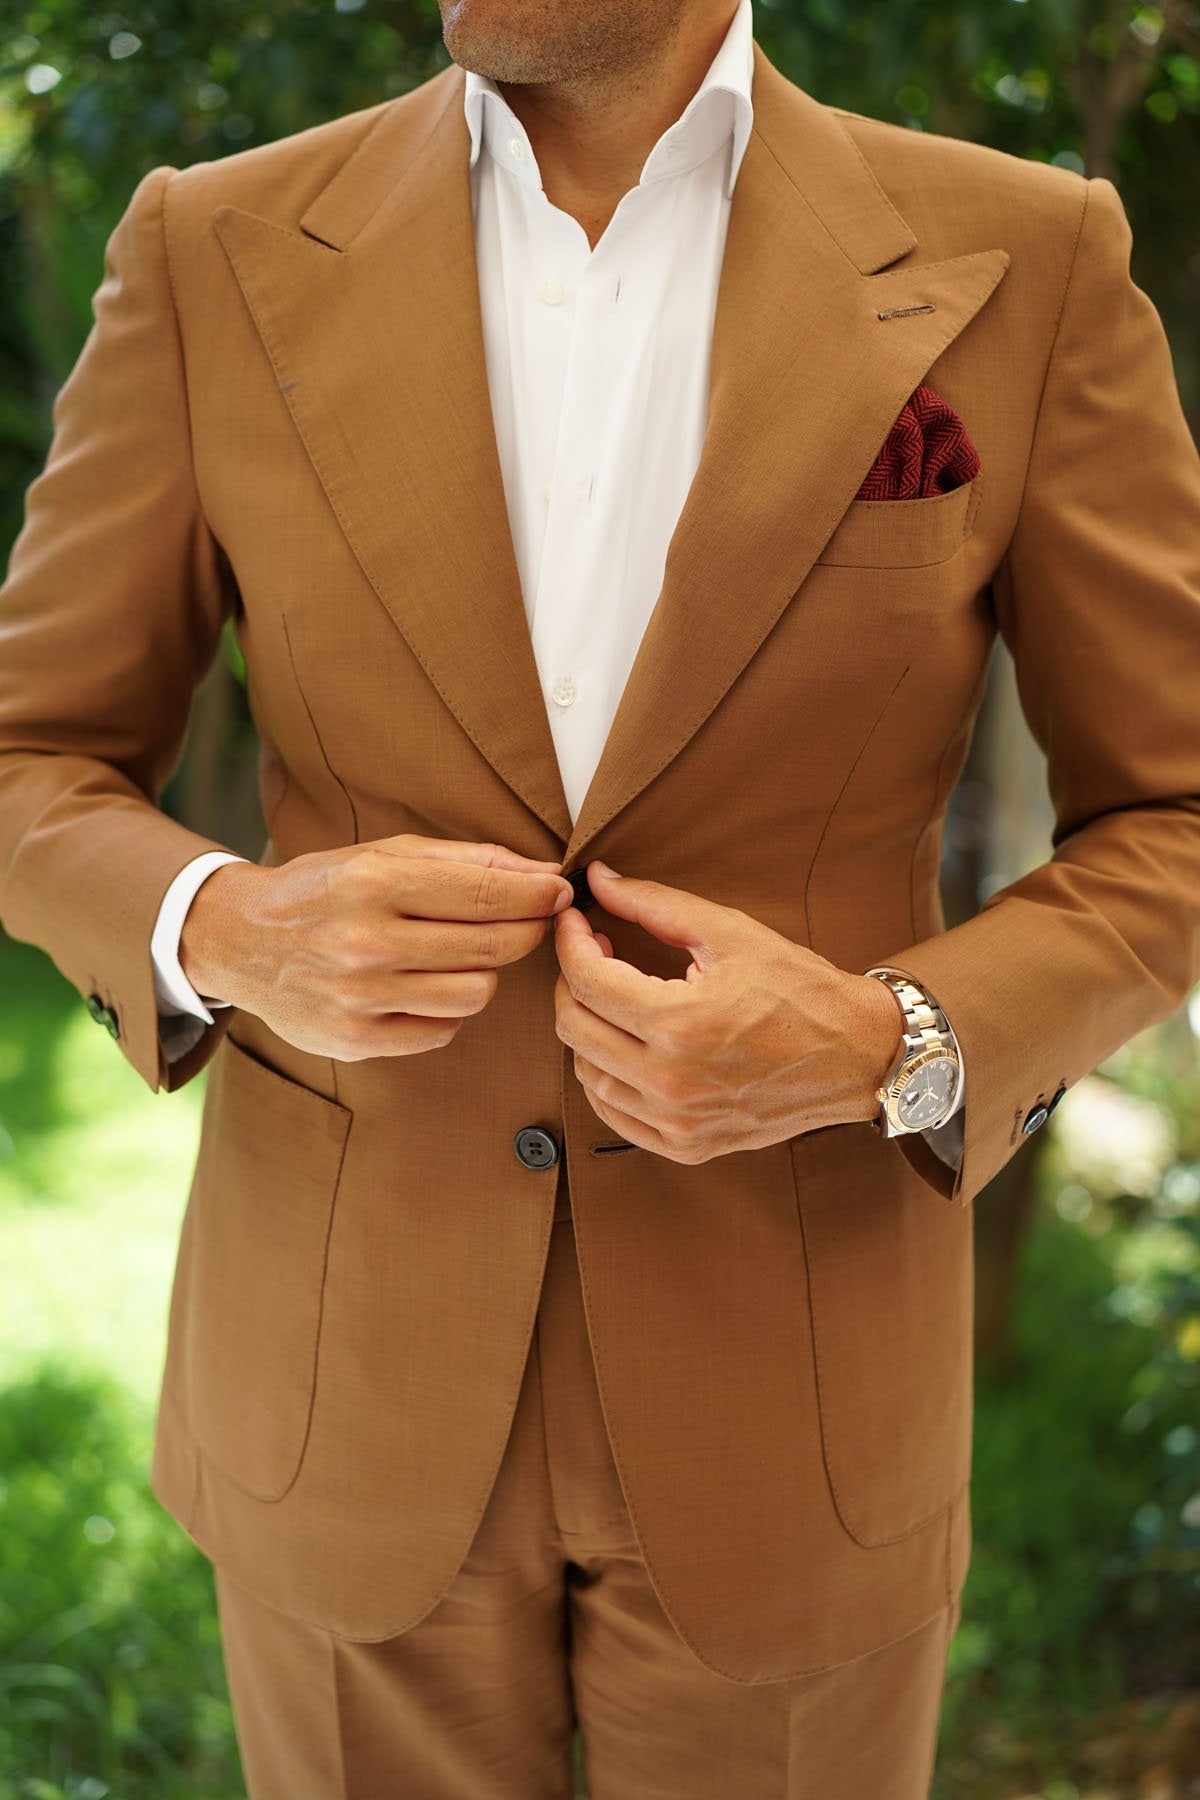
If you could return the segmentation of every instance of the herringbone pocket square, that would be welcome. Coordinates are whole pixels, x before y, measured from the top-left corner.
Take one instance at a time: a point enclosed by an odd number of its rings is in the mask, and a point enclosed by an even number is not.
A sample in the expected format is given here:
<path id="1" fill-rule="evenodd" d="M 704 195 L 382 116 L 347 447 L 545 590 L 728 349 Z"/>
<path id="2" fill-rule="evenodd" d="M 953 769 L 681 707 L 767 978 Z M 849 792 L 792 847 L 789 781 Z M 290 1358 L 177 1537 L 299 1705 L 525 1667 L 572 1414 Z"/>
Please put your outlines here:
<path id="1" fill-rule="evenodd" d="M 981 468 L 980 458 L 958 413 L 930 386 L 922 383 L 905 404 L 856 497 L 863 500 L 897 500 L 929 497 L 948 492 L 974 478 Z"/>

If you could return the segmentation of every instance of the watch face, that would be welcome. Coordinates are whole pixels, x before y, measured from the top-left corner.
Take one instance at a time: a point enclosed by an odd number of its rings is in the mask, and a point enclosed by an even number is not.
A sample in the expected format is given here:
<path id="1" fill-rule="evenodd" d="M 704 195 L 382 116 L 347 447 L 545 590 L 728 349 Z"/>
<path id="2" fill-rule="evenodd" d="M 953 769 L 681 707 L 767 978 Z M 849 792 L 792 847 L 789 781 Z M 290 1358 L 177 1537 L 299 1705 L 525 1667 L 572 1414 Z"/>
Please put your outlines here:
<path id="1" fill-rule="evenodd" d="M 923 1129 L 938 1123 L 946 1116 L 954 1095 L 957 1078 L 957 1065 L 951 1058 L 938 1056 L 924 1063 L 914 1071 L 900 1093 L 897 1105 L 901 1121 L 908 1129 Z"/>

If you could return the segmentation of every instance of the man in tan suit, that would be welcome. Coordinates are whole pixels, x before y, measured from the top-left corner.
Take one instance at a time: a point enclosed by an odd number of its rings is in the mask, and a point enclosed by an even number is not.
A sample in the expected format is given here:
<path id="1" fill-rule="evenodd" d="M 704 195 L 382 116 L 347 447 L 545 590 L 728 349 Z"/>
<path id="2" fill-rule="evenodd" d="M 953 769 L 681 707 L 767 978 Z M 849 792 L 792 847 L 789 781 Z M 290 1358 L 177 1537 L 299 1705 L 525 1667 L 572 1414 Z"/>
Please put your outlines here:
<path id="1" fill-rule="evenodd" d="M 945 1659 L 969 1558 L 973 1200 L 1076 1079 L 1184 999 L 1200 971 L 1200 475 L 1157 312 L 1129 277 L 1130 229 L 1111 183 L 828 108 L 781 77 L 750 40 L 748 0 L 679 0 L 667 7 L 444 3 L 452 66 L 404 97 L 218 163 L 147 174 L 112 238 L 92 334 L 55 407 L 56 435 L 0 600 L 0 906 L 12 934 L 45 946 L 151 1088 L 177 1089 L 210 1062 L 201 1150 L 179 1252 L 153 1476 L 161 1500 L 214 1561 L 235 1713 L 253 1800 L 566 1796 L 578 1726 L 593 1800 L 916 1800 L 928 1791 Z M 999 633 L 1011 652 L 1056 809 L 1053 856 L 946 931 L 937 886 L 941 831 Z M 270 840 L 254 866 L 156 810 L 225 618 L 245 651 Z"/>

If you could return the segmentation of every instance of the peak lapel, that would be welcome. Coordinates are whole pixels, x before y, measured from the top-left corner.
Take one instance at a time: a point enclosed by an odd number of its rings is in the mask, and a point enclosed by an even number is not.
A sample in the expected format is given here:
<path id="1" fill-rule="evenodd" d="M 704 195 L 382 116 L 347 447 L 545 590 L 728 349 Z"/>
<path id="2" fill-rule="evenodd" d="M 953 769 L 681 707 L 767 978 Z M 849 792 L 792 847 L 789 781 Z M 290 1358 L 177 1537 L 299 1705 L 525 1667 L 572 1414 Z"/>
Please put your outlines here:
<path id="1" fill-rule="evenodd" d="M 571 859 L 681 751 L 744 668 L 801 584 L 872 464 L 895 418 L 930 366 L 984 304 L 1008 267 L 1008 252 L 998 249 L 878 273 L 916 247 L 917 239 L 884 195 L 837 115 L 782 78 L 755 44 L 754 126 L 735 187 L 717 302 L 707 428 L 699 466 L 671 540 L 661 592 L 566 854 Z M 880 311 L 930 305 L 933 311 L 881 321 Z"/>
<path id="2" fill-rule="evenodd" d="M 383 109 L 357 149 L 307 208 L 298 234 L 229 205 L 213 219 L 310 460 L 365 575 L 452 713 L 501 777 L 556 836 L 565 841 L 571 828 L 536 670 L 512 545 L 488 391 L 478 294 L 461 69 L 455 66 Z"/>

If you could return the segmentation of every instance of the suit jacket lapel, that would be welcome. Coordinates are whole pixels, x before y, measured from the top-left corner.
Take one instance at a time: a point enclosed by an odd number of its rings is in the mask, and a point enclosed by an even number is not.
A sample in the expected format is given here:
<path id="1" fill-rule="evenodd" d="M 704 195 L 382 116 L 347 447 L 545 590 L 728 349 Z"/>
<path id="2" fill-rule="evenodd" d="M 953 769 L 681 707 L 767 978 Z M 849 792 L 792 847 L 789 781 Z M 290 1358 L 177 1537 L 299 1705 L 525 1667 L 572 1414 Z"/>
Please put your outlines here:
<path id="1" fill-rule="evenodd" d="M 378 120 L 303 215 L 301 235 L 228 205 L 213 220 L 273 365 L 277 382 L 338 521 L 370 583 L 453 714 L 489 762 L 532 811 L 564 842 L 571 827 L 535 664 L 511 539 L 490 403 L 479 304 L 461 70 L 454 66 L 402 100 L 380 109 Z"/>
<path id="2" fill-rule="evenodd" d="M 698 469 L 670 543 L 662 590 L 567 851 L 572 860 L 682 750 L 742 671 L 798 589 L 860 486 L 899 411 L 935 360 L 983 305 L 1009 266 L 1008 252 L 992 248 L 933 264 L 886 268 L 917 247 L 916 237 L 888 200 L 835 113 L 783 79 L 756 44 L 753 83 L 754 125 L 734 191 L 715 318 L 707 430 Z M 925 306 L 929 311 L 881 320 L 882 311 Z"/>
<path id="3" fill-rule="evenodd" d="M 302 216 L 302 235 L 228 205 L 213 219 L 312 464 L 366 576 L 454 716 L 502 778 L 578 859 L 587 842 L 682 750 L 741 672 L 801 584 L 857 490 L 905 400 L 1002 279 L 1009 254 L 993 248 L 928 266 L 887 267 L 918 247 L 834 113 L 784 79 L 755 45 L 754 126 L 734 192 L 715 320 L 708 424 L 698 471 L 671 539 L 662 590 L 576 828 L 572 831 L 534 661 L 511 539 L 488 391 L 478 293 L 461 70 L 455 66 L 388 106 Z M 933 309 L 883 320 L 879 313 L 908 306 Z"/>

